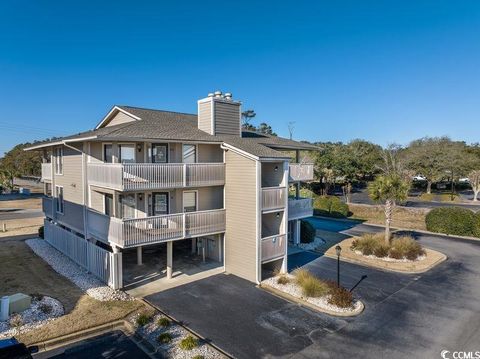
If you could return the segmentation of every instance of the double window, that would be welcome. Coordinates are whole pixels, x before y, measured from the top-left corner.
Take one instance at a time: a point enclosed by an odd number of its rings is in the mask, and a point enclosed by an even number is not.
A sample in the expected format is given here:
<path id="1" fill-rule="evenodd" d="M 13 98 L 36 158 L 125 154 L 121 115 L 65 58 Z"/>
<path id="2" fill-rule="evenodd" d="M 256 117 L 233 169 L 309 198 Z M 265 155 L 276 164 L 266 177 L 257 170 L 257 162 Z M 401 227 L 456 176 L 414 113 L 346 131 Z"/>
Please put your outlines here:
<path id="1" fill-rule="evenodd" d="M 135 145 L 131 144 L 120 144 L 119 146 L 118 144 L 119 150 L 119 162 L 122 163 L 135 163 Z"/>
<path id="2" fill-rule="evenodd" d="M 56 212 L 62 214 L 64 213 L 64 198 L 63 187 L 61 186 L 55 186 L 55 192 Z"/>
<path id="3" fill-rule="evenodd" d="M 184 191 L 183 194 L 183 211 L 186 212 L 195 212 L 197 209 L 197 191 Z"/>
<path id="4" fill-rule="evenodd" d="M 55 161 L 55 174 L 60 175 L 64 174 L 63 173 L 63 148 L 59 147 L 58 147 L 54 149 Z"/>
<path id="5" fill-rule="evenodd" d="M 194 145 L 188 144 L 184 144 L 183 147 L 183 163 L 195 163 L 196 161 L 196 146 Z"/>

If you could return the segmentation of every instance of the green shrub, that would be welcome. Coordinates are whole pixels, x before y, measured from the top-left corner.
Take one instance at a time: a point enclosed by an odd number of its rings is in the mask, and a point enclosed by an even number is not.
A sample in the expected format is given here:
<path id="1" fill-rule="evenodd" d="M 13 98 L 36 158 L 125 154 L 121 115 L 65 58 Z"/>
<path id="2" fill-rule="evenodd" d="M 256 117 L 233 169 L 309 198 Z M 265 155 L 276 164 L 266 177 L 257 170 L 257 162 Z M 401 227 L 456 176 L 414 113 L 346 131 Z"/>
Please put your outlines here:
<path id="1" fill-rule="evenodd" d="M 305 220 L 301 220 L 300 223 L 300 239 L 301 243 L 310 243 L 314 241 L 316 235 L 316 231 L 313 225 L 309 222 Z"/>
<path id="2" fill-rule="evenodd" d="M 475 215 L 475 227 L 474 236 L 479 237 L 480 237 L 480 211 L 478 211 Z"/>
<path id="3" fill-rule="evenodd" d="M 360 251 L 364 255 L 370 255 L 374 254 L 376 249 L 384 243 L 382 237 L 377 234 L 366 233 L 360 238 L 356 239 L 352 242 L 351 249 Z"/>
<path id="4" fill-rule="evenodd" d="M 42 226 L 38 228 L 38 236 L 43 239 L 44 239 L 44 226 Z"/>
<path id="5" fill-rule="evenodd" d="M 139 315 L 136 321 L 137 325 L 142 326 L 144 326 L 149 323 L 152 319 L 153 315 L 149 313 L 144 312 Z"/>
<path id="6" fill-rule="evenodd" d="M 157 342 L 162 344 L 166 344 L 171 342 L 173 338 L 171 334 L 172 333 L 166 332 L 162 333 L 157 337 Z"/>
<path id="7" fill-rule="evenodd" d="M 278 276 L 277 282 L 278 284 L 285 285 L 289 283 L 290 281 L 290 280 L 287 276 L 283 275 L 279 277 Z"/>
<path id="8" fill-rule="evenodd" d="M 338 197 L 332 196 L 319 196 L 315 198 L 314 203 L 315 214 L 320 215 L 339 218 L 347 217 L 349 213 L 349 209 L 348 205 L 342 202 Z"/>
<path id="9" fill-rule="evenodd" d="M 309 297 L 319 297 L 323 296 L 327 294 L 329 290 L 327 285 L 322 281 L 319 279 L 315 277 L 310 277 L 305 280 L 302 285 L 302 292 L 304 296 Z"/>
<path id="10" fill-rule="evenodd" d="M 192 350 L 198 346 L 198 339 L 194 338 L 192 335 L 188 335 L 188 336 L 180 341 L 179 345 L 180 349 L 185 350 Z"/>
<path id="11" fill-rule="evenodd" d="M 469 209 L 457 207 L 441 207 L 430 210 L 426 217 L 426 226 L 428 231 L 455 235 L 468 236 L 474 236 L 477 231 L 477 224 L 476 215 Z"/>
<path id="12" fill-rule="evenodd" d="M 383 258 L 388 256 L 390 247 L 384 243 L 381 243 L 383 244 L 379 244 L 374 250 L 373 253 L 376 257 Z"/>
<path id="13" fill-rule="evenodd" d="M 353 304 L 353 297 L 352 293 L 343 287 L 339 287 L 335 284 L 331 284 L 330 287 L 330 297 L 328 301 L 329 304 L 334 305 L 341 308 L 351 308 Z"/>
<path id="14" fill-rule="evenodd" d="M 403 237 L 393 238 L 392 243 L 390 250 L 390 255 L 393 259 L 391 251 L 393 250 L 396 257 L 400 256 L 400 258 L 395 258 L 398 259 L 405 258 L 411 260 L 415 260 L 420 256 L 425 254 L 424 250 L 419 243 L 415 241 L 412 237 L 408 236 L 401 236 Z"/>
<path id="15" fill-rule="evenodd" d="M 309 271 L 305 269 L 299 268 L 294 271 L 293 274 L 295 278 L 296 283 L 300 286 L 302 286 L 303 282 L 308 278 L 312 276 L 312 275 Z"/>
<path id="16" fill-rule="evenodd" d="M 171 323 L 171 322 L 168 318 L 164 317 L 161 317 L 157 322 L 157 326 L 162 327 L 168 327 Z"/>

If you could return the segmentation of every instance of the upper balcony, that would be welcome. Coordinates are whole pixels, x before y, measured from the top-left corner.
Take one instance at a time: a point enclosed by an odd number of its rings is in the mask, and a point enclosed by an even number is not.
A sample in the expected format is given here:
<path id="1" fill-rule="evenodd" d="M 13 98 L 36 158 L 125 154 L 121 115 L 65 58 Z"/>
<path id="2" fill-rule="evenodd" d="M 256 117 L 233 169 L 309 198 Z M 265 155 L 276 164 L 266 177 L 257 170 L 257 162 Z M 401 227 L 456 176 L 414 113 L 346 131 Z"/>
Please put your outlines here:
<path id="1" fill-rule="evenodd" d="M 48 180 L 51 181 L 52 179 L 52 164 L 50 163 L 42 163 L 41 166 L 41 175 L 42 181 Z"/>
<path id="2" fill-rule="evenodd" d="M 286 205 L 285 199 L 286 201 L 287 192 L 285 187 L 267 187 L 262 189 L 262 211 L 268 211 L 283 210 Z"/>
<path id="3" fill-rule="evenodd" d="M 88 163 L 88 184 L 123 191 L 150 190 L 160 189 L 190 187 L 212 186 L 225 185 L 225 167 L 224 163 L 168 163 L 164 164 L 146 163 L 128 163 L 123 164 L 117 163 Z"/>
<path id="4" fill-rule="evenodd" d="M 297 182 L 301 181 L 304 182 L 313 181 L 314 179 L 314 165 L 312 164 L 308 164 L 290 163 L 289 166 L 289 182 Z"/>
<path id="5" fill-rule="evenodd" d="M 104 242 L 112 242 L 122 248 L 134 247 L 142 245 L 159 243 L 172 240 L 176 240 L 201 236 L 216 234 L 225 232 L 225 210 L 221 209 L 154 216 L 142 218 L 124 219 L 120 219 L 108 216 L 88 208 L 87 213 L 89 234 L 93 235 Z"/>

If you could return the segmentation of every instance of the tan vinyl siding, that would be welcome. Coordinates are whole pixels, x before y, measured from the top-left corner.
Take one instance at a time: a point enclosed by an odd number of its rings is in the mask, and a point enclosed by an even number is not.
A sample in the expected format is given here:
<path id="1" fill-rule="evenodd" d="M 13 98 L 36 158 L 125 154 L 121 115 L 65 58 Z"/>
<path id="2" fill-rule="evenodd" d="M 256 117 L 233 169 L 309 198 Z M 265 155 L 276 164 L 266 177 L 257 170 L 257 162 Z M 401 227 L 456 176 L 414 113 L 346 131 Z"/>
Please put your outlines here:
<path id="1" fill-rule="evenodd" d="M 226 271 L 256 283 L 257 279 L 257 206 L 256 199 L 257 195 L 256 182 L 256 161 L 248 159 L 232 151 L 226 151 L 226 174 L 225 197 L 225 207 L 227 211 L 226 220 L 225 249 L 225 263 Z"/>
<path id="2" fill-rule="evenodd" d="M 91 208 L 99 212 L 103 213 L 104 209 L 104 194 L 100 192 L 92 190 L 90 192 L 90 208 Z"/>
<path id="3" fill-rule="evenodd" d="M 103 160 L 103 144 L 100 142 L 90 142 L 90 157 L 89 161 L 92 162 L 102 162 Z"/>
<path id="4" fill-rule="evenodd" d="M 213 134 L 212 125 L 212 113 L 211 108 L 212 104 L 210 99 L 210 101 L 203 102 L 199 102 L 198 107 L 198 128 L 201 130 L 210 134 Z"/>
<path id="5" fill-rule="evenodd" d="M 112 119 L 104 126 L 103 127 L 113 126 L 116 125 L 129 122 L 136 121 L 134 118 L 122 112 L 119 112 L 115 115 L 114 115 Z"/>
<path id="6" fill-rule="evenodd" d="M 83 213 L 83 193 L 82 170 L 82 153 L 65 146 L 63 148 L 63 174 L 61 175 L 54 174 L 55 178 L 55 185 L 59 186 L 63 186 L 64 200 L 64 214 L 57 214 L 56 219 L 63 224 L 83 233 Z M 84 148 L 81 145 L 79 149 Z"/>
<path id="7" fill-rule="evenodd" d="M 198 153 L 198 163 L 202 163 L 223 162 L 223 151 L 220 146 L 221 145 L 207 144 L 199 144 L 197 149 Z"/>
<path id="8" fill-rule="evenodd" d="M 233 103 L 227 103 L 215 101 L 214 106 L 214 117 L 215 135 L 223 134 L 240 136 L 240 105 Z"/>

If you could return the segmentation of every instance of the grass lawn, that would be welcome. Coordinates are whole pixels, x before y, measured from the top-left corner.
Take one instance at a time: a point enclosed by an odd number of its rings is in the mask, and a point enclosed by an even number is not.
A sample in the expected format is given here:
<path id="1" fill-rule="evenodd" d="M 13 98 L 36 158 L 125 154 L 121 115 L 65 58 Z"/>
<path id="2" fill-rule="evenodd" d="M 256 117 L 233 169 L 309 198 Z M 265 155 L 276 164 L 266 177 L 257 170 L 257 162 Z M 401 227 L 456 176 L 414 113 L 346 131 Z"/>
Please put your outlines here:
<path id="1" fill-rule="evenodd" d="M 39 293 L 55 298 L 65 306 L 66 315 L 38 329 L 17 336 L 17 338 L 28 345 L 37 342 L 61 336 L 123 318 L 135 311 L 143 308 L 143 304 L 137 300 L 127 302 L 119 301 L 101 302 L 93 299 L 85 294 L 77 287 L 64 277 L 55 272 L 47 263 L 33 253 L 24 242 L 24 236 L 0 238 L 0 271 L 1 295 L 7 295 L 19 292 L 27 294 Z"/>
<path id="2" fill-rule="evenodd" d="M 392 226 L 395 227 L 402 228 L 426 230 L 425 219 L 428 209 L 396 207 L 393 213 L 393 217 Z M 363 220 L 367 223 L 385 225 L 385 219 L 384 210 L 383 206 L 377 206 L 357 204 L 349 204 L 349 210 L 354 214 L 349 218 Z"/>

